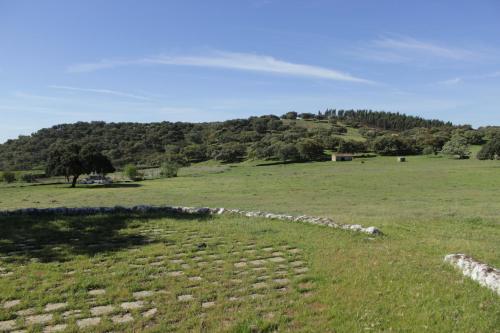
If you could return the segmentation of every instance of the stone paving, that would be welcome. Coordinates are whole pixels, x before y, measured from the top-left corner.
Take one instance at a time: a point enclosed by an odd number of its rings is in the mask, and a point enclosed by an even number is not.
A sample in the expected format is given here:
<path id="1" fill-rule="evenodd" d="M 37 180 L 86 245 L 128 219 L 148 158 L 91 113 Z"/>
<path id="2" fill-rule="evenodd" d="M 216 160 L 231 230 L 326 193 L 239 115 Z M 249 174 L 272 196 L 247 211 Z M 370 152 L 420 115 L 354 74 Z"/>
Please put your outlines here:
<path id="1" fill-rule="evenodd" d="M 308 280 L 306 274 L 310 271 L 302 250 L 289 244 L 260 244 L 254 240 L 234 242 L 225 236 L 205 235 L 194 228 L 169 226 L 162 228 L 141 228 L 135 231 L 148 238 L 147 244 L 123 250 L 124 254 L 120 257 L 109 255 L 96 258 L 87 266 L 71 266 L 71 262 L 55 265 L 60 270 L 59 277 L 48 290 L 56 290 L 63 282 L 102 275 L 102 285 L 92 285 L 82 291 L 76 287 L 52 296 L 50 302 L 41 305 L 39 299 L 30 299 L 30 293 L 25 293 L 26 298 L 5 298 L 0 294 L 0 332 L 27 332 L 33 329 L 43 332 L 85 331 L 92 332 L 119 331 L 132 328 L 136 330 L 146 327 L 152 327 L 164 317 L 178 317 L 177 322 L 172 319 L 173 326 L 182 324 L 182 309 L 194 306 L 202 317 L 209 311 L 220 311 L 223 315 L 227 304 L 251 302 L 282 302 L 282 298 L 294 294 L 295 298 L 310 295 L 314 290 L 314 282 Z M 23 264 L 17 272 L 8 255 L 0 260 L 1 273 L 12 272 L 1 276 L 0 281 L 14 281 L 22 277 Z M 128 280 L 130 285 L 105 285 L 108 280 L 112 283 L 116 279 Z M 280 312 L 279 308 L 271 308 L 268 312 Z M 95 248 L 107 245 L 96 243 Z M 80 301 L 73 300 L 78 296 Z"/>

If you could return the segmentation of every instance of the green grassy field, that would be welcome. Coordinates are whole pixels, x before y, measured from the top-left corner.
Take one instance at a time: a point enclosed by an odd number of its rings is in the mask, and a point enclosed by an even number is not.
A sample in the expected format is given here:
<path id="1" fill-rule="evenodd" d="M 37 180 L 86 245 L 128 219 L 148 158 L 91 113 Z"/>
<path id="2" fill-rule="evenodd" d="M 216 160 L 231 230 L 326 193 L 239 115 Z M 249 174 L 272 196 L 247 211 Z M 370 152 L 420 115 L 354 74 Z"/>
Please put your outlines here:
<path id="1" fill-rule="evenodd" d="M 106 294 L 97 297 L 95 305 L 112 304 L 114 312 L 104 316 L 96 330 L 107 331 L 114 325 L 110 317 L 127 312 L 118 305 L 133 301 L 133 292 L 144 290 L 160 291 L 143 308 L 132 311 L 133 324 L 118 327 L 148 328 L 153 331 L 179 330 L 212 331 L 250 331 L 253 326 L 265 331 L 329 331 L 342 332 L 365 331 L 500 332 L 500 303 L 497 295 L 464 277 L 442 261 L 444 254 L 462 252 L 498 267 L 500 263 L 500 161 L 455 160 L 420 156 L 408 158 L 409 163 L 397 163 L 395 157 L 379 157 L 342 163 L 326 162 L 275 165 L 256 162 L 220 166 L 210 163 L 183 169 L 177 178 L 118 184 L 109 187 L 53 185 L 0 187 L 0 210 L 27 207 L 157 204 L 226 207 L 331 217 L 340 223 L 355 223 L 380 227 L 386 236 L 376 238 L 317 226 L 223 216 L 208 220 L 171 217 L 102 217 L 50 219 L 2 219 L 1 245 L 4 252 L 0 265 L 9 275 L 0 279 L 0 303 L 18 298 L 41 313 L 45 303 L 68 302 L 67 308 L 81 309 L 88 318 L 93 304 L 84 290 L 91 288 L 106 289 Z M 217 264 L 206 257 L 208 268 L 186 269 L 182 276 L 206 274 L 206 284 L 192 292 L 193 302 L 180 302 L 175 298 L 190 288 L 189 280 L 177 280 L 167 274 L 151 281 L 147 278 L 155 269 L 174 270 L 169 262 L 176 253 L 194 251 L 192 245 L 202 241 L 208 243 L 207 255 L 217 254 L 225 264 L 218 274 Z M 21 241 L 15 237 L 26 239 L 53 239 L 48 248 L 62 248 L 57 252 L 39 249 L 43 255 L 10 248 Z M 165 265 L 136 270 L 127 266 L 138 256 L 152 262 L 164 255 Z M 245 268 L 233 266 L 240 260 L 265 260 L 266 274 L 255 274 L 250 263 Z M 229 285 L 236 268 L 249 272 L 239 289 Z M 75 328 L 77 318 L 66 319 L 55 313 L 50 325 L 65 323 L 69 331 Z M 20 326 L 25 321 L 7 308 L 0 311 L 0 320 L 16 320 Z M 97 251 L 90 251 L 86 242 L 76 244 L 67 240 L 73 233 L 87 241 L 98 243 Z M 272 247 L 286 260 L 281 263 L 269 262 L 265 247 Z M 281 271 L 287 271 L 287 292 L 281 293 L 275 287 Z M 136 244 L 144 235 L 143 230 L 153 230 L 161 240 Z M 264 297 L 254 295 L 258 277 L 265 280 Z M 103 237 L 117 238 L 119 246 L 111 247 L 106 239 L 93 240 L 92 232 Z M 291 263 L 300 260 L 307 272 L 297 273 Z M 147 320 L 141 313 L 155 307 L 159 313 Z M 32 236 L 43 232 L 48 224 L 54 236 Z M 244 253 L 252 243 L 256 250 L 243 257 L 232 252 Z M 228 299 L 239 292 L 241 298 L 236 306 Z M 214 307 L 204 308 L 202 303 L 215 301 Z M 169 239 L 176 245 L 171 248 L 161 237 Z M 63 272 L 77 271 L 70 279 Z M 209 284 L 215 280 L 222 284 L 216 287 Z M 86 268 L 99 272 L 83 274 Z M 299 249 L 295 254 L 287 251 L 293 248 Z M 52 288 L 61 292 L 45 293 Z M 33 256 L 43 262 L 32 262 Z M 100 228 L 113 231 L 99 232 Z"/>

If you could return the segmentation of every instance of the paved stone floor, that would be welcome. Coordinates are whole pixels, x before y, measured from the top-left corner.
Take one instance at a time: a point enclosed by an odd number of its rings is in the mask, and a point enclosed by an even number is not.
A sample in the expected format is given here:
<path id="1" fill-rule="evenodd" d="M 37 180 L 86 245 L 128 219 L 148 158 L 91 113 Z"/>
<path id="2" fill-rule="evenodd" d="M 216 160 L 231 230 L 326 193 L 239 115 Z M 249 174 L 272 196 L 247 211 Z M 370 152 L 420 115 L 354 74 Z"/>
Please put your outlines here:
<path id="1" fill-rule="evenodd" d="M 97 332 L 134 330 L 145 330 L 161 325 L 168 331 L 187 330 L 195 327 L 207 317 L 226 322 L 229 327 L 232 321 L 238 320 L 238 311 L 257 314 L 271 318 L 286 312 L 290 302 L 311 295 L 314 291 L 314 281 L 308 277 L 309 269 L 303 251 L 292 244 L 276 244 L 264 243 L 250 237 L 243 241 L 235 241 L 222 233 L 203 233 L 193 224 L 179 222 L 161 225 L 149 224 L 127 231 L 144 237 L 145 242 L 115 251 L 111 250 L 73 260 L 43 262 L 36 257 L 36 253 L 43 253 L 51 244 L 35 244 L 29 240 L 20 240 L 17 250 L 9 252 L 0 259 L 0 284 L 17 289 L 7 295 L 0 295 L 0 332 L 27 332 L 32 330 L 44 332 L 81 331 Z M 88 248 L 112 248 L 113 242 L 100 242 L 88 244 Z M 32 258 L 21 263 L 13 258 L 28 251 Z M 52 247 L 51 251 L 63 251 Z"/>

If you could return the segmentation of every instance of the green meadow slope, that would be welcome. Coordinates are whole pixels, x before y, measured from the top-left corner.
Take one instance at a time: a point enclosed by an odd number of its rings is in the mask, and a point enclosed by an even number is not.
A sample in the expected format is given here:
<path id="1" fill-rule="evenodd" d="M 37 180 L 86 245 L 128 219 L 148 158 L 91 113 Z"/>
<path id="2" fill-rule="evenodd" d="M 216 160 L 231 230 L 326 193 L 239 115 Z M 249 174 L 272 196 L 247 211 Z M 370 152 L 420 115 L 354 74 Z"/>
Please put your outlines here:
<path id="1" fill-rule="evenodd" d="M 481 261 L 500 267 L 500 202 L 498 196 L 500 185 L 500 161 L 457 160 L 421 156 L 408 158 L 408 163 L 397 163 L 395 157 L 378 157 L 341 163 L 329 162 L 286 164 L 272 164 L 249 162 L 232 165 L 221 165 L 211 162 L 192 166 L 181 170 L 180 177 L 130 183 L 118 183 L 108 187 L 81 185 L 73 190 L 64 184 L 29 186 L 0 186 L 0 209 L 60 206 L 97 206 L 157 204 L 223 207 L 331 217 L 340 223 L 355 223 L 380 227 L 386 236 L 372 238 L 361 234 L 302 224 L 231 217 L 216 217 L 208 224 L 203 221 L 183 221 L 182 225 L 206 234 L 224 236 L 227 242 L 255 243 L 259 250 L 267 246 L 287 245 L 302 249 L 302 258 L 309 270 L 304 276 L 295 277 L 294 269 L 290 268 L 291 295 L 283 299 L 271 292 L 271 299 L 243 301 L 241 320 L 231 320 L 223 329 L 247 332 L 255 325 L 260 328 L 303 331 L 329 331 L 342 332 L 365 331 L 499 332 L 500 303 L 496 294 L 480 286 L 443 262 L 444 255 L 457 252 L 466 253 Z M 7 233 L 24 233 L 20 226 L 33 223 L 38 226 L 32 230 L 43 230 L 45 220 L 5 219 L 1 221 L 5 231 L 0 238 L 5 244 Z M 184 326 L 168 326 L 186 330 L 197 328 L 198 316 L 204 311 L 197 302 L 197 307 L 179 308 L 174 317 L 184 314 L 189 319 Z M 128 222 L 140 227 L 145 222 L 151 230 L 165 224 L 173 226 L 181 222 L 152 217 L 146 222 L 132 218 L 122 226 L 125 233 L 130 232 Z M 0 279 L 0 300 L 21 297 L 22 291 L 12 289 L 17 280 L 9 284 Z M 70 261 L 75 265 L 89 265 L 87 260 L 95 260 L 86 253 L 79 253 Z M 217 306 L 207 317 L 215 321 L 224 317 L 224 305 Z M 155 244 L 141 249 L 146 257 L 162 251 Z M 123 281 L 103 274 L 96 286 Z M 260 276 L 254 274 L 254 280 L 243 280 L 249 294 Z M 110 265 L 119 265 L 120 259 L 111 259 L 111 252 L 103 252 L 103 261 L 111 260 Z M 131 274 L 129 283 L 133 286 L 141 285 L 142 277 Z M 24 272 L 28 276 L 42 267 L 29 263 Z M 222 327 L 210 323 L 208 330 L 216 331 Z M 122 248 L 115 253 L 120 258 L 127 255 Z M 212 297 L 223 303 L 226 295 Z M 75 303 L 85 307 L 82 300 L 75 298 Z M 68 230 L 62 217 L 60 228 Z M 221 256 L 235 259 L 229 254 L 220 252 Z M 271 268 L 271 280 L 278 268 Z M 118 300 L 126 300 L 126 294 L 121 294 Z M 187 286 L 177 284 L 171 288 L 183 288 Z M 2 320 L 10 318 L 4 311 Z M 101 330 L 111 328 L 104 323 Z M 51 281 L 58 286 L 58 277 Z M 146 287 L 159 288 L 153 283 Z M 158 327 L 168 327 L 164 322 Z"/>

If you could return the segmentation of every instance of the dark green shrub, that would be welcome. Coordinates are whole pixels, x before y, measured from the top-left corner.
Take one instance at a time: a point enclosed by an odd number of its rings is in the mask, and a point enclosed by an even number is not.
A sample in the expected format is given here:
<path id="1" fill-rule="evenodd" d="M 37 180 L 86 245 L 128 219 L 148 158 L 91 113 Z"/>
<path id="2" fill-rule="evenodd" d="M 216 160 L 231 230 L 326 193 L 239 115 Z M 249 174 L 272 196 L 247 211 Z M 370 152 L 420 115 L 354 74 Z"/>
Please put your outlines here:
<path id="1" fill-rule="evenodd" d="M 4 182 L 9 183 L 11 183 L 15 181 L 16 180 L 15 173 L 10 171 L 4 171 L 1 176 L 1 178 Z"/>
<path id="2" fill-rule="evenodd" d="M 435 153 L 435 151 L 434 147 L 430 146 L 426 146 L 422 151 L 422 154 L 425 155 L 431 155 Z"/>
<path id="3" fill-rule="evenodd" d="M 183 152 L 184 156 L 191 162 L 199 162 L 204 161 L 208 159 L 207 153 L 207 149 L 206 145 L 196 144 L 191 144 L 191 145 L 184 147 Z"/>
<path id="4" fill-rule="evenodd" d="M 138 170 L 136 166 L 132 164 L 128 164 L 124 167 L 123 172 L 123 174 L 128 178 L 131 180 L 137 180 L 139 174 Z"/>
<path id="5" fill-rule="evenodd" d="M 355 153 L 364 152 L 367 150 L 364 142 L 357 141 L 351 140 L 345 140 L 347 141 L 342 140 L 339 144 L 338 148 L 338 152 L 345 153 Z"/>
<path id="6" fill-rule="evenodd" d="M 224 144 L 217 148 L 213 151 L 213 155 L 214 159 L 225 163 L 229 163 L 238 162 L 244 159 L 246 154 L 246 148 L 244 145 L 236 143 L 227 143 L 229 144 Z"/>
<path id="7" fill-rule="evenodd" d="M 162 164 L 160 168 L 160 176 L 163 178 L 168 178 L 177 177 L 178 171 L 180 167 L 177 163 L 171 161 L 167 161 L 163 163 Z"/>
<path id="8" fill-rule="evenodd" d="M 500 138 L 494 138 L 485 144 L 477 154 L 477 158 L 481 160 L 485 160 L 489 159 L 491 160 L 496 159 L 500 159 Z"/>
<path id="9" fill-rule="evenodd" d="M 21 177 L 20 177 L 22 181 L 28 183 L 32 183 L 36 181 L 36 176 L 33 174 L 29 173 L 26 173 L 22 174 Z"/>
<path id="10" fill-rule="evenodd" d="M 325 158 L 323 146 L 315 140 L 311 139 L 300 139 L 297 144 L 297 149 L 299 153 L 301 159 L 307 161 L 319 160 Z"/>
<path id="11" fill-rule="evenodd" d="M 375 138 L 372 142 L 373 151 L 379 154 L 388 156 L 407 155 L 416 154 L 420 152 L 414 141 L 410 139 L 403 137 L 399 135 L 383 135 Z"/>
<path id="12" fill-rule="evenodd" d="M 280 117 L 283 119 L 289 119 L 293 120 L 297 119 L 297 114 L 298 116 L 297 112 L 294 111 L 290 111 Z"/>
<path id="13" fill-rule="evenodd" d="M 296 161 L 300 159 L 300 155 L 296 145 L 289 143 L 287 144 L 281 144 L 277 149 L 277 156 L 280 160 L 284 162 L 287 161 Z"/>

